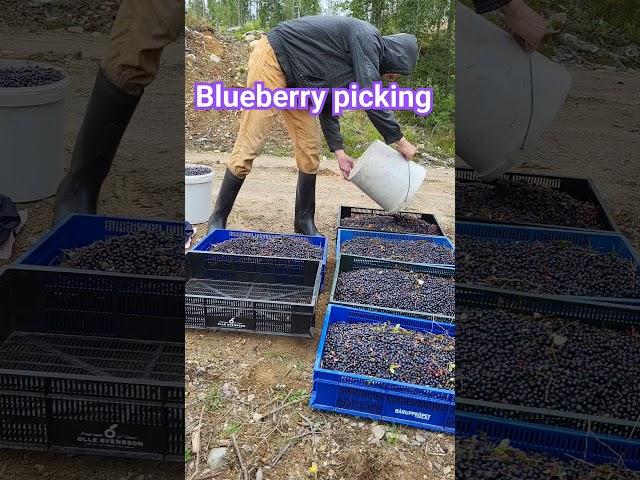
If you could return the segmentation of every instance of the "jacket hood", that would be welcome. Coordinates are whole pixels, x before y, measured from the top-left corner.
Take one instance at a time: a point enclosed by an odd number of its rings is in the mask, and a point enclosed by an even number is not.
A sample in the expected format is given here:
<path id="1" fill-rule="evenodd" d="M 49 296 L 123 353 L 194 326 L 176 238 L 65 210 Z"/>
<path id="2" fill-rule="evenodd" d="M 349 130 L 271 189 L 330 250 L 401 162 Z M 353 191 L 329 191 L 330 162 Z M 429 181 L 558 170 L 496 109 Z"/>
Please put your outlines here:
<path id="1" fill-rule="evenodd" d="M 384 50 L 380 74 L 391 73 L 395 73 L 404 75 L 408 75 L 412 73 L 416 66 L 418 57 L 418 45 L 416 37 L 414 35 L 402 33 L 382 37 Z"/>

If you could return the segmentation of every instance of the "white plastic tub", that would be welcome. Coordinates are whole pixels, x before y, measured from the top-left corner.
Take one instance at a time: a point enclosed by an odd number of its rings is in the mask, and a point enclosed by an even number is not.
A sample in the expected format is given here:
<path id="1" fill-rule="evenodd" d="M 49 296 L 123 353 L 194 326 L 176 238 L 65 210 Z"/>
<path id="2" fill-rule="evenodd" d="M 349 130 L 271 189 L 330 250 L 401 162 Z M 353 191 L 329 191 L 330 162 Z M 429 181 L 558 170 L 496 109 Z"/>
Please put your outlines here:
<path id="1" fill-rule="evenodd" d="M 53 195 L 64 174 L 64 99 L 70 83 L 68 76 L 62 69 L 43 63 L 20 60 L 0 60 L 0 69 L 8 67 L 35 66 L 47 67 L 62 71 L 65 75 L 63 79 L 57 82 L 37 87 L 13 88 L 0 88 L 0 144 L 2 148 L 0 163 L 0 193 L 8 196 L 15 202 L 25 202 L 39 200 Z"/>
<path id="2" fill-rule="evenodd" d="M 187 175 L 185 172 L 185 220 L 192 224 L 198 224 L 207 222 L 213 211 L 213 185 L 214 173 L 211 168 L 199 165 L 189 164 L 185 167 L 200 167 L 209 169 L 209 173 L 198 175 Z"/>
<path id="3" fill-rule="evenodd" d="M 411 202 L 412 198 L 420 188 L 426 177 L 426 169 L 413 161 L 407 161 L 398 151 L 379 140 L 375 140 L 356 162 L 348 178 L 374 201 L 389 213 L 394 213 L 402 209 Z"/>
<path id="4" fill-rule="evenodd" d="M 533 145 L 556 115 L 566 98 L 571 82 L 571 75 L 563 66 L 553 62 L 538 52 L 528 53 L 523 50 L 513 37 L 470 9 L 458 2 L 456 22 L 456 68 L 458 73 L 456 88 L 456 154 L 475 170 L 482 179 L 491 180 L 522 163 L 525 151 Z"/>

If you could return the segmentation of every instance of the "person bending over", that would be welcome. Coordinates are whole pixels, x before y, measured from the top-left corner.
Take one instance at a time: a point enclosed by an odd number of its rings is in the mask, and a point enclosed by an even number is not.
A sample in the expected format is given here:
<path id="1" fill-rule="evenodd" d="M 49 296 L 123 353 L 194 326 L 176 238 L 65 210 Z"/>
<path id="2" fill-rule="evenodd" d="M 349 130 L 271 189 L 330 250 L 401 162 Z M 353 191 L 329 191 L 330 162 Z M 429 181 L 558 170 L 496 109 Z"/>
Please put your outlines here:
<path id="1" fill-rule="evenodd" d="M 252 88 L 255 82 L 263 82 L 265 88 L 327 88 L 346 87 L 352 82 L 357 82 L 361 88 L 370 87 L 374 81 L 386 80 L 394 81 L 398 75 L 408 75 L 414 70 L 418 57 L 418 44 L 415 36 L 403 33 L 383 37 L 372 24 L 354 18 L 331 16 L 310 16 L 282 22 L 259 40 L 249 57 L 247 87 Z M 321 137 L 316 118 L 305 110 L 281 110 L 282 114 L 293 144 L 298 173 L 295 207 L 294 232 L 309 235 L 320 235 L 314 222 L 316 175 L 320 164 Z M 242 110 L 240 127 L 208 227 L 209 231 L 226 228 L 227 220 L 243 182 L 251 170 L 254 159 L 261 153 L 278 111 L 272 110 Z M 331 115 L 331 102 L 327 101 L 319 117 L 319 123 L 330 150 L 334 152 L 344 177 L 348 177 L 354 161 L 346 154 L 338 118 Z M 417 149 L 404 137 L 392 111 L 368 110 L 367 115 L 387 144 L 394 144 L 407 160 L 411 160 Z"/>

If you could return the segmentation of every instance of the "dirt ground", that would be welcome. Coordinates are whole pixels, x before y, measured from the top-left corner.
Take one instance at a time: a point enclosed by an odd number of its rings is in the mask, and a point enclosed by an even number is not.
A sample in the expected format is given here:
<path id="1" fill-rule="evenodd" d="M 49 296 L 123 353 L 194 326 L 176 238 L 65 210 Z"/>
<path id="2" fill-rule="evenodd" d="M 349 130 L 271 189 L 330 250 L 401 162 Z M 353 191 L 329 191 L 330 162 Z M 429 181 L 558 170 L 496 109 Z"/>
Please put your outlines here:
<path id="1" fill-rule="evenodd" d="M 319 479 L 372 480 L 385 479 L 404 480 L 453 478 L 454 444 L 452 436 L 406 428 L 383 427 L 389 430 L 389 438 L 378 442 L 371 440 L 373 424 L 367 420 L 313 411 L 307 406 L 318 339 L 329 295 L 328 287 L 320 296 L 316 319 L 316 334 L 312 340 L 215 332 L 190 332 L 186 334 L 187 354 L 187 438 L 197 427 L 205 404 L 200 432 L 204 455 L 213 447 L 228 446 L 231 433 L 236 433 L 243 456 L 249 468 L 264 467 L 264 478 L 272 480 L 302 479 L 307 477 L 307 470 L 315 461 Z M 229 228 L 249 229 L 292 233 L 296 177 L 293 158 L 263 156 L 255 160 L 254 169 L 241 190 L 229 220 Z M 375 207 L 374 203 L 353 185 L 342 179 L 335 161 L 322 161 L 317 190 L 316 222 L 320 231 L 328 237 L 330 255 L 325 283 L 330 286 L 335 266 L 335 234 L 337 209 L 339 205 Z M 411 205 L 411 209 L 436 213 L 448 236 L 453 237 L 453 168 L 428 168 L 427 180 Z M 186 162 L 213 166 L 218 180 L 224 173 L 227 154 L 187 152 Z M 308 421 L 315 425 L 316 441 L 308 436 L 289 448 L 274 468 L 266 468 L 291 438 L 309 431 Z M 222 480 L 238 478 L 239 468 L 231 446 L 228 465 L 213 478 Z M 253 417 L 290 402 L 292 397 L 300 402 L 283 409 L 280 415 L 257 422 Z M 188 474 L 195 472 L 195 454 L 187 466 Z M 198 475 L 207 475 L 206 465 L 202 460 Z M 206 225 L 200 225 L 197 237 L 203 236 Z M 217 398 L 215 407 L 211 407 L 211 398 Z"/>

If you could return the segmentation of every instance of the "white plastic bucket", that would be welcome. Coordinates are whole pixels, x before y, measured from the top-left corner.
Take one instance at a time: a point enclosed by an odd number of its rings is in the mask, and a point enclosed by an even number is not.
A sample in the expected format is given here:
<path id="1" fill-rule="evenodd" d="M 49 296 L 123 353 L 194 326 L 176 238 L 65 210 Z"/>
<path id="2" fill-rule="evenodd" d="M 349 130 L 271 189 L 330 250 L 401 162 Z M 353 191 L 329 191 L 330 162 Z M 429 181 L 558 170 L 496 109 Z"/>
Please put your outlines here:
<path id="1" fill-rule="evenodd" d="M 210 172 L 202 175 L 185 175 L 185 220 L 192 224 L 198 224 L 207 222 L 212 213 L 213 207 L 213 185 L 214 171 L 209 167 L 205 167 L 201 165 L 194 165 L 190 164 L 186 167 L 200 167 L 209 168 Z"/>
<path id="2" fill-rule="evenodd" d="M 390 213 L 394 213 L 406 206 L 419 189 L 426 177 L 426 169 L 412 161 L 408 161 L 397 151 L 379 140 L 375 140 L 367 149 L 354 165 L 348 178 L 368 196 L 385 210 Z"/>
<path id="3" fill-rule="evenodd" d="M 35 87 L 13 88 L 0 88 L 0 144 L 2 148 L 2 157 L 0 161 L 0 193 L 8 196 L 15 202 L 25 202 L 39 200 L 53 195 L 64 175 L 64 100 L 70 81 L 65 72 L 60 68 L 43 63 L 20 60 L 0 60 L 0 69 L 27 66 L 38 66 L 56 69 L 66 74 L 63 79 L 54 83 Z"/>
<path id="4" fill-rule="evenodd" d="M 491 180 L 522 163 L 524 151 L 534 143 L 557 114 L 565 99 L 571 85 L 571 75 L 564 67 L 551 61 L 541 54 L 525 52 L 510 35 L 480 15 L 458 2 L 456 24 L 456 71 L 456 154 L 477 171 L 481 178 Z"/>

